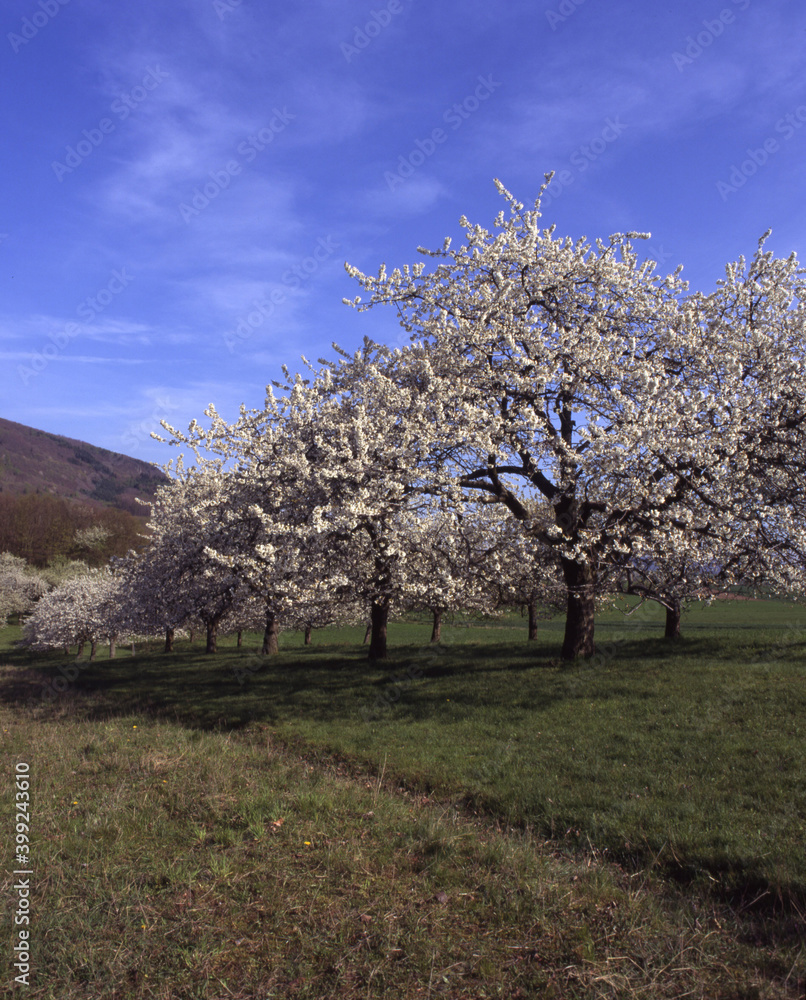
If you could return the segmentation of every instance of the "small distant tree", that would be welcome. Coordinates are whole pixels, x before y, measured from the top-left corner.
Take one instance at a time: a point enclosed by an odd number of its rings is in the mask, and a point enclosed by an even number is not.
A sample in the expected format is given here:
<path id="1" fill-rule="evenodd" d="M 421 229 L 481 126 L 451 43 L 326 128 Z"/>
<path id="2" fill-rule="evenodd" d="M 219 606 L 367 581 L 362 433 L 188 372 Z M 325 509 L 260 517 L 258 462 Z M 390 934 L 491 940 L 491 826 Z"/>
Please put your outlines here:
<path id="1" fill-rule="evenodd" d="M 649 601 L 657 604 L 665 610 L 665 639 L 674 640 L 679 639 L 683 609 L 691 602 L 708 599 L 714 595 L 714 588 L 723 577 L 722 568 L 717 562 L 699 563 L 687 552 L 676 558 L 670 556 L 661 563 L 651 559 L 634 559 L 625 565 L 623 571 L 617 578 L 616 590 L 619 595 L 638 597 L 641 602 Z M 634 607 L 619 605 L 626 614 L 633 613 Z"/>
<path id="2" fill-rule="evenodd" d="M 233 567 L 216 556 L 225 539 L 230 481 L 221 470 L 220 463 L 186 469 L 181 462 L 172 470 L 173 478 L 158 490 L 149 522 L 150 545 L 132 565 L 139 593 L 152 589 L 154 599 L 146 604 L 148 622 L 159 619 L 166 632 L 166 648 L 171 644 L 170 632 L 186 621 L 191 628 L 196 621 L 202 622 L 206 633 L 206 653 L 216 653 L 218 632 L 250 596 L 249 589 Z"/>
<path id="3" fill-rule="evenodd" d="M 513 607 L 525 610 L 528 622 L 528 641 L 535 641 L 538 637 L 538 621 L 548 619 L 565 610 L 567 597 L 560 561 L 554 550 L 538 543 L 519 521 L 510 518 L 505 520 L 500 529 L 501 570 L 495 585 L 497 605 L 501 608 Z M 550 516 L 547 511 L 537 518 Z M 504 519 L 504 512 L 500 511 L 499 518 Z"/>
<path id="4" fill-rule="evenodd" d="M 48 589 L 48 585 L 43 576 L 27 564 L 25 560 L 10 553 L 0 553 L 0 628 L 6 627 L 10 615 L 23 615 L 29 611 L 35 603 Z"/>
<path id="5" fill-rule="evenodd" d="M 47 564 L 40 572 L 50 588 L 60 585 L 73 577 L 86 575 L 90 568 L 84 560 L 72 559 L 62 555 L 50 559 Z"/>
<path id="6" fill-rule="evenodd" d="M 74 535 L 73 541 L 76 548 L 81 551 L 93 551 L 101 549 L 110 537 L 111 531 L 102 525 L 90 525 L 90 526 L 77 529 Z"/>
<path id="7" fill-rule="evenodd" d="M 530 608 L 530 623 L 536 623 L 539 603 L 551 601 L 552 581 L 556 590 L 557 566 L 552 564 L 550 572 L 546 572 L 549 560 L 542 566 L 535 561 L 535 547 L 520 525 L 513 524 L 499 505 L 489 501 L 465 505 L 459 513 L 438 512 L 417 524 L 410 541 L 415 556 L 409 560 L 410 592 L 408 607 L 426 608 L 434 615 L 431 642 L 440 642 L 443 617 L 447 612 L 460 610 L 481 615 L 495 613 L 505 606 L 526 605 Z"/>
<path id="8" fill-rule="evenodd" d="M 283 619 L 284 625 L 288 628 L 303 632 L 305 645 L 310 645 L 312 631 L 332 626 L 356 624 L 366 619 L 366 607 L 350 597 L 349 593 L 336 593 L 324 583 L 314 581 L 310 585 L 289 608 Z"/>
<path id="9" fill-rule="evenodd" d="M 87 642 L 91 645 L 90 659 L 94 661 L 98 642 L 108 639 L 110 643 L 110 655 L 114 655 L 116 641 L 124 627 L 120 615 L 120 581 L 108 569 L 93 570 L 82 576 L 74 577 L 61 584 L 41 598 L 25 624 L 23 633 L 25 642 L 34 649 L 66 648 L 76 644 L 80 657 Z"/>

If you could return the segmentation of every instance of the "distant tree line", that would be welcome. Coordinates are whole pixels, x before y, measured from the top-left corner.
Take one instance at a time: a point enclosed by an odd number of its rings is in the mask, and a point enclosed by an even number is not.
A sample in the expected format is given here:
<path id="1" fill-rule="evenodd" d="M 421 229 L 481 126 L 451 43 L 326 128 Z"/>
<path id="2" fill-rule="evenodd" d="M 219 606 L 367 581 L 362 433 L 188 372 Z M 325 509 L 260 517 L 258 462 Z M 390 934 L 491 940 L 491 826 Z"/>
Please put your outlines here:
<path id="1" fill-rule="evenodd" d="M 34 567 L 43 568 L 56 559 L 80 559 L 93 568 L 104 565 L 114 556 L 122 556 L 132 549 L 141 549 L 145 543 L 145 520 L 125 511 L 113 508 L 101 509 L 67 499 L 41 494 L 16 495 L 0 493 L 0 551 L 18 556 Z"/>

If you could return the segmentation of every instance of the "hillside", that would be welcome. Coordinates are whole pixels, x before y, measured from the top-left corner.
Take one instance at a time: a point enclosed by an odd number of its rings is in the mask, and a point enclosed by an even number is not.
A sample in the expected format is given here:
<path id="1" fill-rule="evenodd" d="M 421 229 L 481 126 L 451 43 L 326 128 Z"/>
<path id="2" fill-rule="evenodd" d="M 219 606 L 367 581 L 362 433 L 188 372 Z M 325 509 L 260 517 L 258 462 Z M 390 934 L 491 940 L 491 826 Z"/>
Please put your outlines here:
<path id="1" fill-rule="evenodd" d="M 40 568 L 61 560 L 81 560 L 91 566 L 102 566 L 113 556 L 122 556 L 132 549 L 140 549 L 147 541 L 146 521 L 150 510 L 135 499 L 152 500 L 157 487 L 167 479 L 161 471 L 145 462 L 82 442 L 46 432 L 0 418 L 0 552 L 9 552 Z"/>
<path id="2" fill-rule="evenodd" d="M 141 517 L 147 516 L 148 510 L 136 502 L 136 497 L 149 501 L 166 477 L 160 470 L 145 462 L 79 441 L 42 431 L 0 417 L 0 491 L 9 494 L 43 494 L 80 501 L 95 507 L 113 507 Z"/>

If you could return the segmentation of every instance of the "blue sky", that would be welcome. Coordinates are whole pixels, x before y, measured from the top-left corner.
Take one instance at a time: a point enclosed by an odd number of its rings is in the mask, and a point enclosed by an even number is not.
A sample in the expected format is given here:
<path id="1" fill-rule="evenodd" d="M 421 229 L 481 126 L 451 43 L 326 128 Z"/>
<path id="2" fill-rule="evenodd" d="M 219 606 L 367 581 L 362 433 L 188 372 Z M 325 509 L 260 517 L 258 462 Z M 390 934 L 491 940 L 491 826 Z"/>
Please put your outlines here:
<path id="1" fill-rule="evenodd" d="M 415 262 L 417 246 L 438 247 L 446 235 L 458 237 L 461 214 L 489 228 L 503 204 L 492 183 L 496 176 L 523 202 L 533 202 L 546 171 L 558 172 L 543 218 L 562 234 L 593 238 L 627 230 L 652 232 L 643 251 L 669 271 L 681 263 L 693 288 L 710 291 L 729 260 L 753 254 L 760 234 L 772 227 L 771 249 L 779 256 L 806 250 L 806 8 L 784 0 L 684 0 L 673 3 L 581 0 L 377 0 L 305 0 L 292 4 L 241 0 L 4 0 L 1 19 L 3 165 L 0 192 L 0 354 L 4 367 L 0 416 L 163 464 L 176 452 L 148 438 L 162 417 L 183 428 L 211 402 L 233 420 L 241 403 L 258 407 L 282 363 L 298 369 L 300 357 L 332 356 L 331 341 L 354 349 L 365 335 L 390 343 L 401 335 L 392 312 L 359 315 L 341 303 L 359 292 L 344 270 L 345 260 L 367 271 Z"/>

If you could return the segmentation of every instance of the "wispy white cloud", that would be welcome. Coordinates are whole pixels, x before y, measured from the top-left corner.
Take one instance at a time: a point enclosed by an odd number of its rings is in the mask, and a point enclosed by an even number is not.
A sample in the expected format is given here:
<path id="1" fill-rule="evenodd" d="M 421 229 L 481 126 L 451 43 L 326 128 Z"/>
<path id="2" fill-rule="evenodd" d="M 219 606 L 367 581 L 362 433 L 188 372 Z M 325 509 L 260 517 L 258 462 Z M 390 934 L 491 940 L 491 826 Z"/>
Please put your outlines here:
<path id="1" fill-rule="evenodd" d="M 142 365 L 150 363 L 146 358 L 122 358 L 81 355 L 65 352 L 60 354 L 55 354 L 48 358 L 48 363 L 69 363 L 92 364 L 125 365 Z M 32 352 L 0 352 L 0 360 L 19 362 L 31 362 Z"/>
<path id="2" fill-rule="evenodd" d="M 745 251 L 768 225 L 774 225 L 779 253 L 803 247 L 802 130 L 724 207 L 714 183 L 747 148 L 764 140 L 780 116 L 806 102 L 803 44 L 806 13 L 785 0 L 725 2 L 737 19 L 690 64 L 678 70 L 672 54 L 714 14 L 692 0 L 661 6 L 579 3 L 554 31 L 545 15 L 560 2 L 453 0 L 427 5 L 410 0 L 348 60 L 343 49 L 387 2 L 315 0 L 283 5 L 243 1 L 220 16 L 211 0 L 140 0 L 136 6 L 83 0 L 48 30 L 52 50 L 44 32 L 13 61 L 14 85 L 46 96 L 20 114 L 0 111 L 9 162 L 0 264 L 7 275 L 0 338 L 11 371 L 2 402 L 24 421 L 49 412 L 49 427 L 91 440 L 136 435 L 168 398 L 181 426 L 215 400 L 234 419 L 239 402 L 260 405 L 264 385 L 284 362 L 330 354 L 331 339 L 352 348 L 364 334 L 393 342 L 401 333 L 392 310 L 358 317 L 340 303 L 359 290 L 342 272 L 344 258 L 367 269 L 417 260 L 416 245 L 438 246 L 462 212 L 487 226 L 501 206 L 490 181 L 497 175 L 525 202 L 537 194 L 545 170 L 564 167 L 615 118 L 626 126 L 589 169 L 575 168 L 572 186 L 551 205 L 551 219 L 573 234 L 648 227 L 676 261 L 712 273 L 715 259 Z M 116 126 L 70 175 L 56 180 L 50 161 L 106 115 Z M 72 322 L 80 328 L 63 355 L 72 365 L 50 365 L 25 385 L 14 370 Z M 76 312 L 124 264 L 135 278 L 122 296 L 86 324 Z M 501 83 L 455 130 L 444 119 L 445 111 L 472 94 L 481 73 Z M 250 160 L 237 147 L 269 124 L 279 109 L 288 120 Z M 228 351 L 225 338 L 274 292 L 274 308 Z M 291 277 L 324 238 L 340 244 L 297 283 Z M 446 127 L 447 140 L 421 163 L 410 156 L 436 127 Z M 216 190 L 203 190 L 232 158 L 242 169 Z M 179 212 L 200 188 L 198 214 Z M 135 102 L 126 116 L 112 107 L 123 99 Z"/>
<path id="3" fill-rule="evenodd" d="M 364 195 L 365 207 L 376 216 L 384 218 L 421 213 L 432 209 L 436 203 L 447 196 L 449 192 L 442 182 L 432 176 L 416 174 L 406 178 L 401 177 L 397 171 L 391 169 L 388 173 L 390 179 Z"/>

